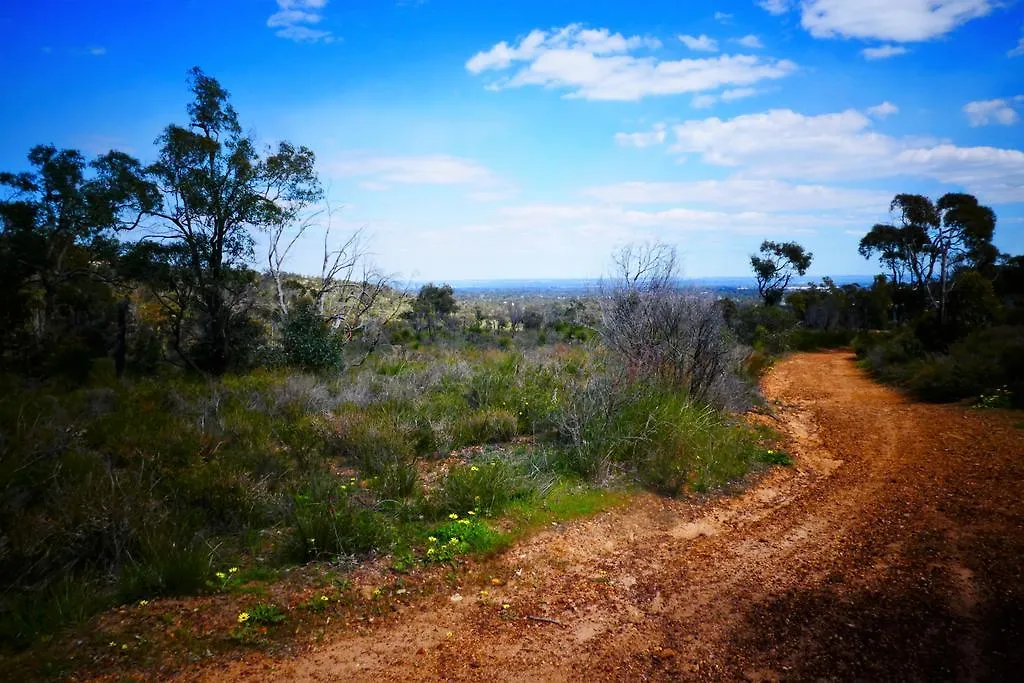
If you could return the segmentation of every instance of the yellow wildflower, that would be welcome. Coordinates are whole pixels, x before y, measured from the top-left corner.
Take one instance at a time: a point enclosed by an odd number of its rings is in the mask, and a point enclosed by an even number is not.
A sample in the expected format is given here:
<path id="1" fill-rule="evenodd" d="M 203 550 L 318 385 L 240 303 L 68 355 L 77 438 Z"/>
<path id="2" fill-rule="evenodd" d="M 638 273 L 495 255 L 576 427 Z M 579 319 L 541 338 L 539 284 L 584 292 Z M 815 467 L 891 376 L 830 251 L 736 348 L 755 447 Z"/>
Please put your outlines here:
<path id="1" fill-rule="evenodd" d="M 460 517 L 455 513 L 451 513 L 449 516 L 449 518 L 453 520 L 456 520 Z"/>
<path id="2" fill-rule="evenodd" d="M 238 623 L 243 624 L 247 622 L 250 618 L 249 612 L 241 612 L 237 618 Z"/>
<path id="3" fill-rule="evenodd" d="M 229 573 L 233 573 L 231 574 L 238 572 L 238 567 L 232 567 L 229 569 Z"/>
<path id="4" fill-rule="evenodd" d="M 476 472 L 479 471 L 479 468 L 475 465 L 470 468 L 472 472 Z"/>

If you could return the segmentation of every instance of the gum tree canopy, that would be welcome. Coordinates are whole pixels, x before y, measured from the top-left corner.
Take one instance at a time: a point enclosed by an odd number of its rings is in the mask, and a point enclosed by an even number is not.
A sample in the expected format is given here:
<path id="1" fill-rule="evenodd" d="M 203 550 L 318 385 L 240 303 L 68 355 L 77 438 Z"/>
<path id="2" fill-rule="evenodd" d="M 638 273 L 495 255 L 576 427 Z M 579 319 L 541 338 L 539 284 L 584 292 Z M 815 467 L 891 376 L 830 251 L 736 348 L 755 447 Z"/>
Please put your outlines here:
<path id="1" fill-rule="evenodd" d="M 892 224 L 877 224 L 860 240 L 859 251 L 866 259 L 877 254 L 880 262 L 888 271 L 895 284 L 907 284 L 923 293 L 934 311 L 938 312 L 940 320 L 945 323 L 950 293 L 955 285 L 955 272 L 965 268 L 981 270 L 992 267 L 999 253 L 992 243 L 996 222 L 992 209 L 979 203 L 973 195 L 949 192 L 935 202 L 921 195 L 899 194 L 891 201 L 890 208 L 897 220 Z"/>
<path id="2" fill-rule="evenodd" d="M 804 275 L 812 262 L 813 255 L 796 242 L 781 243 L 765 240 L 761 245 L 759 251 L 761 255 L 751 255 L 750 262 L 757 280 L 759 293 L 767 306 L 779 304 L 793 275 Z"/>
<path id="3" fill-rule="evenodd" d="M 185 126 L 170 124 L 158 139 L 158 160 L 146 169 L 142 179 L 157 189 L 158 199 L 144 210 L 149 232 L 138 248 L 138 256 L 146 271 L 162 279 L 161 288 L 172 293 L 161 300 L 175 329 L 174 348 L 189 364 L 213 374 L 223 374 L 231 365 L 237 331 L 245 328 L 246 298 L 254 273 L 244 266 L 253 260 L 253 233 L 296 220 L 300 213 L 323 195 L 315 170 L 315 154 L 309 149 L 282 142 L 260 154 L 251 136 L 244 134 L 226 89 L 196 67 L 190 73 L 193 101 L 188 105 L 189 123 Z M 182 339 L 191 332 L 196 341 L 187 349 Z"/>

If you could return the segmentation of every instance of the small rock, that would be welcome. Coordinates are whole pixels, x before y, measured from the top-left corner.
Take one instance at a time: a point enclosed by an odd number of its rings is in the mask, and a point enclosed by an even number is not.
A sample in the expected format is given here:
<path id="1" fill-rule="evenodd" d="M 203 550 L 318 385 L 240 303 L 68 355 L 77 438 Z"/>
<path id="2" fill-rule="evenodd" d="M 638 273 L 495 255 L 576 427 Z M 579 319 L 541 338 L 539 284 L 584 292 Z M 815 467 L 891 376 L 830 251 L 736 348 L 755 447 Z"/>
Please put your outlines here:
<path id="1" fill-rule="evenodd" d="M 658 659 L 665 660 L 674 658 L 678 655 L 673 649 L 669 648 L 664 648 L 655 655 Z"/>

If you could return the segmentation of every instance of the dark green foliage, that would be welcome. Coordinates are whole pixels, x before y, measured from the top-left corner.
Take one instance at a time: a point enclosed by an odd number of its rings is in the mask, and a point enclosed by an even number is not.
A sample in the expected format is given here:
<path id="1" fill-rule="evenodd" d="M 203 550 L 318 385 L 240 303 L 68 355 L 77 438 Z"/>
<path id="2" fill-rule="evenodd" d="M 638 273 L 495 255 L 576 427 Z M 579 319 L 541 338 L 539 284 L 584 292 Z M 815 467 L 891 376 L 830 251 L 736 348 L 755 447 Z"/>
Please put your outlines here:
<path id="1" fill-rule="evenodd" d="M 195 593 L 204 587 L 211 568 L 210 559 L 211 551 L 197 535 L 180 532 L 169 525 L 162 528 L 153 529 L 143 541 L 137 555 L 121 568 L 119 591 L 121 599 L 128 602 L 144 598 L 167 595 L 186 595 Z"/>
<path id="2" fill-rule="evenodd" d="M 786 242 L 782 243 L 766 240 L 760 246 L 759 251 L 761 255 L 752 255 L 749 259 L 757 281 L 759 293 L 763 299 L 766 306 L 773 306 L 781 302 L 786 289 L 793 275 L 804 275 L 810 266 L 813 255 L 795 242 Z"/>
<path id="3" fill-rule="evenodd" d="M 425 330 L 431 333 L 444 326 L 450 318 L 458 309 L 453 290 L 449 284 L 438 286 L 431 283 L 422 287 L 413 302 L 411 310 L 406 317 L 411 321 L 417 330 Z"/>
<path id="4" fill-rule="evenodd" d="M 321 316 L 312 302 L 306 301 L 293 304 L 283 322 L 282 343 L 287 362 L 294 367 L 311 372 L 319 372 L 338 369 L 342 364 L 343 345 L 334 333 L 327 321 Z"/>
<path id="5" fill-rule="evenodd" d="M 910 330 L 891 335 L 875 335 L 859 338 L 854 346 L 870 371 L 884 380 L 903 386 L 922 399 L 932 401 L 952 401 L 977 396 L 1004 388 L 1012 394 L 1012 404 L 1020 406 L 1024 400 L 1024 326 L 1001 326 L 977 330 L 949 347 L 945 353 L 925 353 L 915 335 Z"/>

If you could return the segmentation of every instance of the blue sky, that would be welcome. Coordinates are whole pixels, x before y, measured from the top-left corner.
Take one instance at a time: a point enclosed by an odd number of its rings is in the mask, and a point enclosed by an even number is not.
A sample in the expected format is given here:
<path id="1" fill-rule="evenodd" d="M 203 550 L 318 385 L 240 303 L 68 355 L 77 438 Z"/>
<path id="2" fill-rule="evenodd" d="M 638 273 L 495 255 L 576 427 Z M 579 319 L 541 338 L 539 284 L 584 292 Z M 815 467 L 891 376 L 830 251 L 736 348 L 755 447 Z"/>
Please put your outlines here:
<path id="1" fill-rule="evenodd" d="M 0 59 L 10 66 L 0 113 L 0 168 L 21 170 L 28 147 L 45 142 L 98 154 L 114 147 L 151 160 L 154 140 L 167 123 L 184 121 L 187 69 L 197 64 L 228 87 L 245 126 L 262 143 L 285 139 L 314 148 L 339 231 L 366 227 L 378 267 L 405 279 L 592 277 L 605 272 L 611 252 L 623 243 L 656 239 L 678 246 L 685 276 L 746 275 L 749 255 L 763 239 L 796 239 L 816 254 L 811 275 L 870 273 L 877 269 L 857 255 L 856 242 L 874 223 L 888 220 L 888 203 L 896 192 L 941 193 L 967 190 L 998 211 L 997 245 L 1005 251 L 1024 254 L 1024 4 L 1019 0 L 740 0 L 722 2 L 555 2 L 476 0 L 190 0 L 155 2 L 40 0 L 0 6 Z M 299 272 L 316 270 L 315 240 L 302 243 L 290 266 Z"/>

